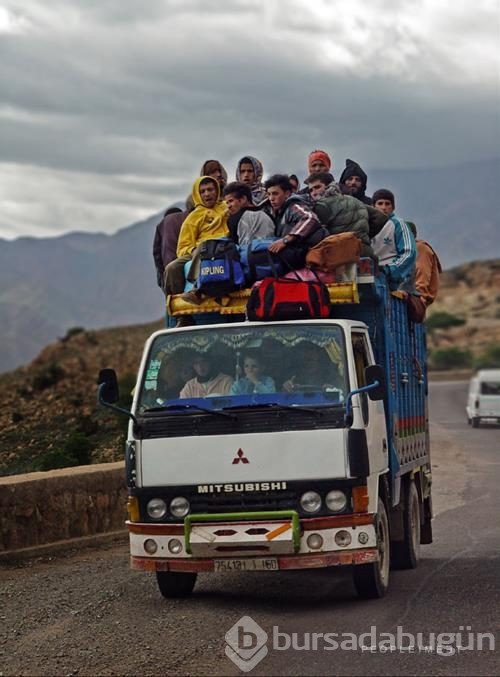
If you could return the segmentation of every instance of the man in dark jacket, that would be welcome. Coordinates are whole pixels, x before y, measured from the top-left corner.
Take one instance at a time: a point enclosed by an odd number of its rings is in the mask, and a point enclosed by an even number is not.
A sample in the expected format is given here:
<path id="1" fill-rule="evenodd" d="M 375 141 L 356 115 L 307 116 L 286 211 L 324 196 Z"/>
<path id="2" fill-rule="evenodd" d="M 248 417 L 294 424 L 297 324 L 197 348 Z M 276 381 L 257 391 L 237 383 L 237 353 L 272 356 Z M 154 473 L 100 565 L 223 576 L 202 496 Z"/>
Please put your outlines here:
<path id="1" fill-rule="evenodd" d="M 271 210 L 271 216 L 274 221 L 277 235 L 279 239 L 270 245 L 269 251 L 283 260 L 293 269 L 304 266 L 307 250 L 322 239 L 326 233 L 322 228 L 317 216 L 308 206 L 302 197 L 293 193 L 293 188 L 287 175 L 275 174 L 268 179 L 265 184 Z"/>
<path id="2" fill-rule="evenodd" d="M 367 183 L 367 176 L 358 163 L 350 159 L 346 159 L 346 168 L 343 171 L 339 181 L 339 185 L 343 193 L 354 197 L 366 204 L 371 205 L 373 200 L 365 194 Z"/>
<path id="3" fill-rule="evenodd" d="M 172 207 L 167 209 L 162 220 L 156 228 L 153 245 L 153 256 L 155 264 L 157 276 L 157 283 L 160 288 L 164 289 L 164 271 L 167 264 L 177 258 L 176 253 L 177 242 L 182 224 L 189 212 L 176 207 Z"/>

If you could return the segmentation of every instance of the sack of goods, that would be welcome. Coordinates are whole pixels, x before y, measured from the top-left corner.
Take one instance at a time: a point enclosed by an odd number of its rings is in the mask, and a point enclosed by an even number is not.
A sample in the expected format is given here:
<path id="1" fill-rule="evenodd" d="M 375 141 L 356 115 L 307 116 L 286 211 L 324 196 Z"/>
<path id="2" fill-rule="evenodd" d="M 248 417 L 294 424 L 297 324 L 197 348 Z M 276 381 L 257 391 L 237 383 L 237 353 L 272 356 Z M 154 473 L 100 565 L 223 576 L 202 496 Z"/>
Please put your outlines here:
<path id="1" fill-rule="evenodd" d="M 246 245 L 240 248 L 241 262 L 244 272 L 246 280 L 249 285 L 268 276 L 280 276 L 286 271 L 283 262 L 277 257 L 273 257 L 269 251 L 269 246 L 279 238 L 266 239 L 262 238 L 253 240 Z"/>
<path id="2" fill-rule="evenodd" d="M 331 306 L 327 287 L 321 281 L 304 281 L 297 279 L 267 277 L 253 286 L 247 304 L 247 319 L 255 321 L 261 321 L 329 318 Z"/>
<path id="3" fill-rule="evenodd" d="M 360 258 L 362 244 L 359 238 L 353 232 L 345 232 L 328 236 L 308 251 L 306 257 L 306 265 L 325 272 L 331 271 L 340 266 L 349 263 L 357 263 Z"/>
<path id="4" fill-rule="evenodd" d="M 245 284 L 245 279 L 240 259 L 240 255 L 237 245 L 229 239 L 222 238 L 203 241 L 200 246 L 200 270 L 196 286 L 201 293 L 210 296 L 217 297 L 225 295 L 242 288 Z"/>

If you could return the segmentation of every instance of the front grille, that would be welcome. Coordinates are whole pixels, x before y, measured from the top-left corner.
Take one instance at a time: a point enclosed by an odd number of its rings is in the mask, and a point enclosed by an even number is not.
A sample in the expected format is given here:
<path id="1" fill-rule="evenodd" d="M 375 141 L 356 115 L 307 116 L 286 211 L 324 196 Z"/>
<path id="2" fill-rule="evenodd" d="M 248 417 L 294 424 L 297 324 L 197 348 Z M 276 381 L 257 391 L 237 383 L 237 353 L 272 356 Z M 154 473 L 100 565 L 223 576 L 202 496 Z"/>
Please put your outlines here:
<path id="1" fill-rule="evenodd" d="M 153 412 L 143 415 L 139 420 L 139 427 L 134 430 L 138 439 L 170 438 L 177 437 L 244 434 L 258 432 L 264 433 L 269 432 L 292 431 L 320 429 L 332 429 L 344 427 L 344 415 L 341 407 L 323 407 L 313 411 L 301 410 L 292 411 L 282 410 L 269 410 L 243 411 L 235 412 L 233 418 L 207 414 L 193 413 L 185 414 L 162 412 Z"/>
<path id="2" fill-rule="evenodd" d="M 141 522 L 158 523 L 150 518 L 147 513 L 146 507 L 149 500 L 154 497 L 164 499 L 168 506 L 171 499 L 176 496 L 184 496 L 189 500 L 191 507 L 190 514 L 205 514 L 210 513 L 219 514 L 235 512 L 263 512 L 285 510 L 296 510 L 301 517 L 314 517 L 329 516 L 333 514 L 324 505 L 325 496 L 331 489 L 341 489 L 345 491 L 348 498 L 347 505 L 344 511 L 336 514 L 344 514 L 352 511 L 351 502 L 351 490 L 352 486 L 359 484 L 361 480 L 335 479 L 336 480 L 296 481 L 287 482 L 287 488 L 283 490 L 263 491 L 237 491 L 229 493 L 217 492 L 199 494 L 196 487 L 189 486 L 146 488 L 148 489 L 133 489 L 132 493 L 138 497 L 140 509 Z M 307 490 L 317 491 L 323 498 L 323 506 L 321 510 L 313 515 L 303 512 L 300 507 L 299 502 L 300 496 Z M 183 523 L 182 519 L 174 518 L 168 515 L 159 522 Z"/>
<path id="3" fill-rule="evenodd" d="M 260 511 L 270 511 L 296 509 L 298 505 L 298 497 L 296 491 L 281 491 L 270 493 L 265 492 L 247 493 L 240 493 L 233 495 L 224 495 L 220 494 L 210 495 L 195 495 L 190 498 L 191 508 L 192 513 L 216 513 Z"/>

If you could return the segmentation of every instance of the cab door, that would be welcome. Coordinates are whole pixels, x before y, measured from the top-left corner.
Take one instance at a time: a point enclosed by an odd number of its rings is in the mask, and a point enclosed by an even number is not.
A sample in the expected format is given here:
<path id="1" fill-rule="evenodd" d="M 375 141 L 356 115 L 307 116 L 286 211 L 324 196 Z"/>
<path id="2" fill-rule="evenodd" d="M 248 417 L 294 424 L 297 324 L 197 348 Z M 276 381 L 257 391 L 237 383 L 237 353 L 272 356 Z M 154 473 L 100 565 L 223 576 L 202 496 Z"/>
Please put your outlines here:
<path id="1" fill-rule="evenodd" d="M 386 469 L 388 464 L 388 449 L 383 401 L 372 401 L 366 392 L 356 395 L 353 399 L 354 427 L 365 429 L 370 461 L 370 473 L 379 472 Z M 365 374 L 366 367 L 375 363 L 367 331 L 362 329 L 354 329 L 351 334 L 352 349 L 354 362 L 354 375 L 355 381 L 352 385 L 352 389 L 360 388 L 366 385 Z"/>

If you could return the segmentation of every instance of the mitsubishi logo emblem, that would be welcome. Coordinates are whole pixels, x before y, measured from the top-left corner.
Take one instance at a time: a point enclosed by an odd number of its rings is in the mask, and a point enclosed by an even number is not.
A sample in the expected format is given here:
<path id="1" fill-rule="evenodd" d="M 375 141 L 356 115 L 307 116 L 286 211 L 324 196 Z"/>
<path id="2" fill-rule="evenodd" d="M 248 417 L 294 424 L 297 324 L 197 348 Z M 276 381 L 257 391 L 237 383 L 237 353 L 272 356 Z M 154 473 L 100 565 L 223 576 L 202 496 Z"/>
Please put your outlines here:
<path id="1" fill-rule="evenodd" d="M 241 462 L 241 463 L 248 464 L 249 462 L 248 457 L 247 459 L 242 449 L 240 447 L 237 452 L 235 457 L 233 458 L 232 463 L 233 464 L 237 464 Z"/>

